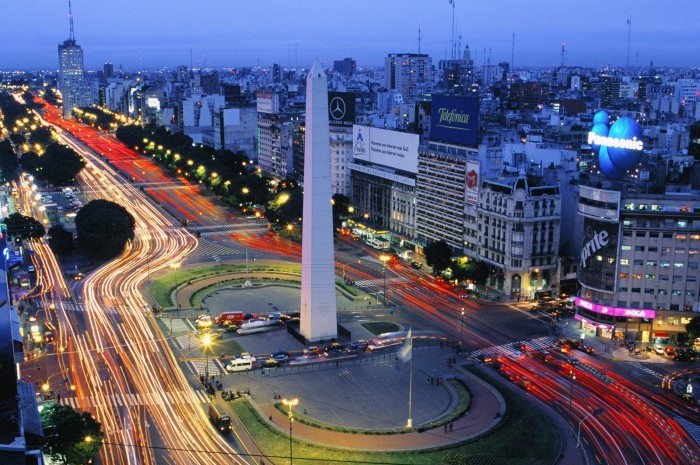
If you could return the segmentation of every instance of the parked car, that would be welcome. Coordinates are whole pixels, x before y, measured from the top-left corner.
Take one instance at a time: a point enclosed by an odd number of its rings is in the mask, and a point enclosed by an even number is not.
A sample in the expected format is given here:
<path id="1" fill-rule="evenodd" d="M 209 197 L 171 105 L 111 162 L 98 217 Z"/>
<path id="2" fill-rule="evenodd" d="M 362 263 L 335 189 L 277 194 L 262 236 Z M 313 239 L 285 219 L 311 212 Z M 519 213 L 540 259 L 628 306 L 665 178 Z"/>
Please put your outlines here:
<path id="1" fill-rule="evenodd" d="M 364 352 L 366 351 L 368 346 L 368 342 L 365 340 L 359 340 L 352 343 L 347 347 L 347 351 L 350 352 Z"/>
<path id="2" fill-rule="evenodd" d="M 278 363 L 285 363 L 289 361 L 289 353 L 283 350 L 279 350 L 271 354 L 270 359 L 275 361 Z"/>
<path id="3" fill-rule="evenodd" d="M 667 346 L 664 351 L 664 353 L 667 357 L 671 357 L 672 358 L 676 355 L 676 351 L 674 347 L 670 346 Z"/>
<path id="4" fill-rule="evenodd" d="M 664 355 L 664 347 L 660 345 L 655 345 L 653 348 L 654 352 L 659 355 Z"/>
<path id="5" fill-rule="evenodd" d="M 344 349 L 343 345 L 337 342 L 334 342 L 324 348 L 324 351 L 325 355 L 336 355 L 342 353 Z"/>
<path id="6" fill-rule="evenodd" d="M 320 349 L 316 346 L 309 346 L 303 350 L 303 355 L 308 356 L 316 356 L 320 354 Z"/>

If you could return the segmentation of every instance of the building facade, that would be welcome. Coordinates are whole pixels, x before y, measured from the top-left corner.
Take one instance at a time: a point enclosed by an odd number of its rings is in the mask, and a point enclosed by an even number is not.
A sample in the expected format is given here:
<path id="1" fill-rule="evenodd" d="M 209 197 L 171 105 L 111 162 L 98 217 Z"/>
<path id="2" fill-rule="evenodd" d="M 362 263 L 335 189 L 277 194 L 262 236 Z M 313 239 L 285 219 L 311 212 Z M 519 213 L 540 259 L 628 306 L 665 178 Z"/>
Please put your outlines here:
<path id="1" fill-rule="evenodd" d="M 480 186 L 475 219 L 467 216 L 465 244 L 473 242 L 472 238 L 476 236 L 476 248 L 465 247 L 465 255 L 488 263 L 494 271 L 489 278 L 489 284 L 513 299 L 534 298 L 536 292 L 555 290 L 557 285 L 557 272 L 560 235 L 561 201 L 558 187 L 533 185 L 522 171 L 517 178 L 504 181 L 483 181 Z"/>
<path id="2" fill-rule="evenodd" d="M 424 92 L 430 92 L 433 88 L 433 78 L 432 61 L 431 57 L 426 54 L 404 53 L 394 53 L 388 55 L 385 59 L 385 85 L 389 91 L 394 90 L 401 92 L 405 102 L 414 102 L 419 95 Z"/>
<path id="3" fill-rule="evenodd" d="M 580 321 L 582 329 L 597 332 L 600 336 L 646 342 L 675 341 L 676 335 L 685 332 L 685 325 L 700 312 L 700 270 L 700 209 L 697 205 L 697 197 L 689 194 L 676 195 L 623 193 L 581 186 L 579 213 L 584 216 L 584 236 L 579 267 L 579 281 L 582 287 L 580 297 L 576 300 L 577 310 L 576 319 Z"/>
<path id="4" fill-rule="evenodd" d="M 74 107 L 86 106 L 90 104 L 90 88 L 86 85 L 84 77 L 83 51 L 81 46 L 76 43 L 75 39 L 69 39 L 58 45 L 59 66 L 58 79 L 58 87 L 62 95 L 62 113 L 64 118 L 69 118 Z"/>

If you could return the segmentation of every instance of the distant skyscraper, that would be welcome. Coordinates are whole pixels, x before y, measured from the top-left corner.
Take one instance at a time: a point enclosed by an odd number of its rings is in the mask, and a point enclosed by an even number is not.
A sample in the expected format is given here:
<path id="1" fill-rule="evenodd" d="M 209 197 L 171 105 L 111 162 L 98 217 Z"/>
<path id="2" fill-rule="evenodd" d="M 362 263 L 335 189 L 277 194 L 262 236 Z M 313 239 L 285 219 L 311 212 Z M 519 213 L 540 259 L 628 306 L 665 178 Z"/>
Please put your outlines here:
<path id="1" fill-rule="evenodd" d="M 105 63 L 103 67 L 103 78 L 106 80 L 110 78 L 114 75 L 114 67 L 112 63 Z"/>
<path id="2" fill-rule="evenodd" d="M 343 74 L 350 75 L 354 74 L 356 70 L 356 61 L 351 58 L 346 58 L 342 60 L 335 60 L 333 66 L 334 72 Z"/>
<path id="3" fill-rule="evenodd" d="M 64 118 L 70 117 L 72 108 L 83 105 L 89 100 L 86 96 L 86 87 L 84 83 L 84 76 L 83 53 L 82 49 L 75 40 L 71 3 L 69 0 L 69 10 L 70 30 L 69 39 L 58 45 L 59 64 L 58 87 L 63 97 L 62 112 Z"/>
<path id="4" fill-rule="evenodd" d="M 405 102 L 410 103 L 414 102 L 419 95 L 423 92 L 428 92 L 432 90 L 433 82 L 432 59 L 426 54 L 400 53 L 398 54 L 389 54 L 385 59 L 385 83 L 388 90 L 396 90 L 402 93 Z"/>

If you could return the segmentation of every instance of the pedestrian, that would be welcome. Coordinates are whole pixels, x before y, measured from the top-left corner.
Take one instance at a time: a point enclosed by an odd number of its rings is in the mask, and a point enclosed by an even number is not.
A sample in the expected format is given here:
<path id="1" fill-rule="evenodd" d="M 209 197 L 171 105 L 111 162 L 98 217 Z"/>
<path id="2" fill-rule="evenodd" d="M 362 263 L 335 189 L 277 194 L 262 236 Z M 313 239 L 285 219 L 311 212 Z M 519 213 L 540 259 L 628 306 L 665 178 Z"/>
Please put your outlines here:
<path id="1" fill-rule="evenodd" d="M 59 405 L 61 401 L 61 397 L 60 393 L 58 394 L 57 395 L 57 403 L 59 403 Z"/>
<path id="2" fill-rule="evenodd" d="M 452 432 L 453 430 L 453 423 L 450 423 L 449 426 L 449 432 Z"/>
<path id="3" fill-rule="evenodd" d="M 339 362 L 337 361 L 335 361 L 336 368 L 340 367 L 339 366 Z"/>

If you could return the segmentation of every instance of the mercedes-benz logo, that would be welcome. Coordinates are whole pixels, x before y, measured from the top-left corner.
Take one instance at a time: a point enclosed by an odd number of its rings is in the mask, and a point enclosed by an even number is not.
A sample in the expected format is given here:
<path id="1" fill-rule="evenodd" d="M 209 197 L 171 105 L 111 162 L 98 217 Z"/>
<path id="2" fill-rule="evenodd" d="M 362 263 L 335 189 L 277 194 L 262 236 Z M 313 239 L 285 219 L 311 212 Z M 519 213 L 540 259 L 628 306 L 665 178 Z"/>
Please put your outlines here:
<path id="1" fill-rule="evenodd" d="M 341 120 L 345 115 L 346 110 L 346 106 L 344 100 L 340 97 L 335 97 L 331 100 L 330 105 L 330 113 L 334 120 Z"/>

